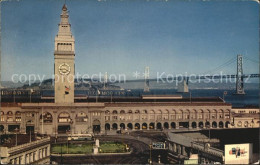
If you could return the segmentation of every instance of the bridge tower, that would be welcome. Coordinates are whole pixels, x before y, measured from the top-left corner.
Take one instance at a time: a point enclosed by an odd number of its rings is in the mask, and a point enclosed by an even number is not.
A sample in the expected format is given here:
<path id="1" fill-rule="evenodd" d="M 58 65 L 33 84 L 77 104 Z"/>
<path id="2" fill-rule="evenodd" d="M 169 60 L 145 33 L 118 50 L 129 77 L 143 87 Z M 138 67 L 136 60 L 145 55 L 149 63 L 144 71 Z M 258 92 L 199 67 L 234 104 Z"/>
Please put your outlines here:
<path id="1" fill-rule="evenodd" d="M 183 77 L 183 79 L 178 83 L 177 92 L 182 93 L 188 93 L 189 91 L 188 85 L 189 79 L 189 77 Z"/>
<path id="2" fill-rule="evenodd" d="M 243 56 L 241 55 L 237 55 L 237 74 L 236 78 L 237 76 L 236 83 L 236 94 L 242 95 L 245 94 L 244 90 L 243 75 L 243 65 L 242 67 L 243 61 Z"/>
<path id="3" fill-rule="evenodd" d="M 144 78 L 145 79 L 144 86 L 144 92 L 149 92 L 149 67 L 145 67 Z"/>
<path id="4" fill-rule="evenodd" d="M 109 73 L 105 72 L 104 77 L 104 84 L 103 89 L 106 89 L 108 80 L 108 74 Z"/>

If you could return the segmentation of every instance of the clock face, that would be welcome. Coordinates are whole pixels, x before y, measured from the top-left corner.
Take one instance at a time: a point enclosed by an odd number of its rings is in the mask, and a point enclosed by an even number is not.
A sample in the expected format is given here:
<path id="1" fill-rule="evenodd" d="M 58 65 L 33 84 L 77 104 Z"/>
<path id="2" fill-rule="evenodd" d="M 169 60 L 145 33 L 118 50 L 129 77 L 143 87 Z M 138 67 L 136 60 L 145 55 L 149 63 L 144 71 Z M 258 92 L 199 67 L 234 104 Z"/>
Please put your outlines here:
<path id="1" fill-rule="evenodd" d="M 70 73 L 70 66 L 66 63 L 64 63 L 59 66 L 59 70 L 60 74 L 66 75 Z"/>

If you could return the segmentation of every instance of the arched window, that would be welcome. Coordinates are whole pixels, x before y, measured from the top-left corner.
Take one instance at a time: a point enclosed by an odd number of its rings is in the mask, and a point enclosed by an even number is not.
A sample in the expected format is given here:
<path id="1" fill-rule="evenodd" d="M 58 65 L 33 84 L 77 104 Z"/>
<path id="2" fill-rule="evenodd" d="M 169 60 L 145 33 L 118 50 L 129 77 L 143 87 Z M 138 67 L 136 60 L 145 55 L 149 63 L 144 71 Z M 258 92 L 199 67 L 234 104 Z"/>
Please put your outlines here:
<path id="1" fill-rule="evenodd" d="M 147 114 L 147 110 L 142 110 L 143 115 L 144 114 Z"/>
<path id="2" fill-rule="evenodd" d="M 4 112 L 2 111 L 1 110 L 0 121 L 5 121 Z"/>
<path id="3" fill-rule="evenodd" d="M 149 112 L 150 116 L 150 120 L 154 120 L 155 118 L 155 111 L 154 110 L 150 110 Z"/>
<path id="4" fill-rule="evenodd" d="M 135 113 L 140 113 L 140 111 L 138 110 L 136 110 Z"/>
<path id="5" fill-rule="evenodd" d="M 210 119 L 210 110 L 208 109 L 206 110 L 205 111 L 205 119 Z"/>
<path id="6" fill-rule="evenodd" d="M 120 112 L 119 120 L 125 120 L 125 114 L 124 116 L 125 112 L 126 111 L 122 110 Z"/>
<path id="7" fill-rule="evenodd" d="M 218 109 L 218 113 L 219 119 L 223 119 L 224 117 L 224 112 L 221 108 L 219 111 Z"/>
<path id="8" fill-rule="evenodd" d="M 198 112 L 198 119 L 203 119 L 204 113 L 202 109 L 201 108 Z"/>
<path id="9" fill-rule="evenodd" d="M 163 112 L 163 117 L 162 115 L 163 120 L 168 120 L 169 118 L 169 110 L 167 109 L 166 108 Z"/>
<path id="10" fill-rule="evenodd" d="M 84 112 L 79 112 L 76 116 L 76 122 L 87 122 L 88 121 L 88 117 L 86 113 Z"/>
<path id="11" fill-rule="evenodd" d="M 50 115 L 52 114 L 48 112 L 44 112 L 43 115 L 43 122 L 46 123 L 52 123 L 53 119 L 52 115 Z M 42 113 L 40 116 L 40 122 L 42 122 Z"/>
<path id="12" fill-rule="evenodd" d="M 113 113 L 112 120 L 117 120 L 117 112 L 118 114 L 117 110 L 113 110 L 112 115 Z"/>
<path id="13" fill-rule="evenodd" d="M 15 116 L 15 121 L 17 122 L 21 122 L 21 112 L 20 111 L 16 111 Z"/>
<path id="14" fill-rule="evenodd" d="M 211 119 L 216 119 L 217 117 L 217 110 L 215 109 L 213 109 L 211 115 Z"/>
<path id="15" fill-rule="evenodd" d="M 13 122 L 13 113 L 10 111 L 8 111 L 7 114 L 7 122 Z"/>
<path id="16" fill-rule="evenodd" d="M 9 116 L 13 115 L 12 111 L 8 111 L 7 114 Z"/>
<path id="17" fill-rule="evenodd" d="M 65 112 L 63 112 L 59 114 L 58 118 L 58 122 L 62 123 L 66 122 L 64 123 L 68 122 L 71 122 L 72 121 L 70 117 L 69 113 Z"/>
<path id="18" fill-rule="evenodd" d="M 189 109 L 185 109 L 187 110 L 183 111 L 183 115 L 184 119 L 190 119 L 190 110 Z"/>
<path id="19" fill-rule="evenodd" d="M 176 118 L 176 110 L 174 109 L 172 109 L 171 113 L 170 111 L 171 116 L 170 117 L 171 120 L 175 120 Z"/>
<path id="20" fill-rule="evenodd" d="M 196 109 L 192 109 L 194 110 L 191 110 L 190 117 L 192 119 L 196 119 L 196 113 L 197 113 Z"/>
<path id="21" fill-rule="evenodd" d="M 225 119 L 229 119 L 230 117 L 230 111 L 231 110 L 227 109 L 225 111 Z"/>
<path id="22" fill-rule="evenodd" d="M 112 113 L 114 114 L 117 114 L 117 111 L 115 110 L 114 109 Z"/>
<path id="23" fill-rule="evenodd" d="M 110 114 L 110 112 L 111 111 L 107 110 L 106 109 L 105 114 Z"/>
<path id="24" fill-rule="evenodd" d="M 242 127 L 242 122 L 240 120 L 237 124 L 238 127 Z"/>

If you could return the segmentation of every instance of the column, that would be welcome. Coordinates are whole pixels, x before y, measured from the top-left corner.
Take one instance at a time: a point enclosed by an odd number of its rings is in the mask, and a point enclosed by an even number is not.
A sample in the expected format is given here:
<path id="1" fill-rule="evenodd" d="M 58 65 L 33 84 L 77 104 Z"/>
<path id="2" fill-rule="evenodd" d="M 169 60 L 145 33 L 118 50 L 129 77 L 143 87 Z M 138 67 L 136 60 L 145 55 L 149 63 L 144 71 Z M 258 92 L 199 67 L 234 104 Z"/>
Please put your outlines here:
<path id="1" fill-rule="evenodd" d="M 3 122 L 4 128 L 4 132 L 7 133 L 8 131 L 7 117 L 6 113 L 5 115 L 4 113 L 4 124 Z"/>
<path id="2" fill-rule="evenodd" d="M 104 111 L 100 111 L 101 121 L 100 120 L 101 126 L 100 124 L 101 129 L 100 127 L 100 133 L 105 133 L 105 112 Z M 126 126 L 125 127 L 126 129 Z"/>
<path id="3" fill-rule="evenodd" d="M 176 143 L 173 143 L 173 150 L 176 154 L 177 151 L 177 148 Z"/>
<path id="4" fill-rule="evenodd" d="M 192 123 L 190 119 L 189 124 L 189 129 L 192 129 Z"/>
<path id="5" fill-rule="evenodd" d="M 93 133 L 92 123 L 93 121 L 92 122 L 93 114 L 92 112 L 91 112 L 89 112 L 89 124 L 88 131 L 91 133 Z"/>
<path id="6" fill-rule="evenodd" d="M 181 146 L 179 145 L 177 145 L 177 153 L 180 154 L 181 154 Z"/>
<path id="7" fill-rule="evenodd" d="M 70 134 L 75 134 L 76 133 L 75 124 L 76 122 L 76 118 L 75 111 L 71 111 L 71 117 L 72 123 L 70 125 L 71 127 Z"/>
<path id="8" fill-rule="evenodd" d="M 24 157 L 24 164 L 28 164 L 27 158 L 27 154 L 26 154 L 22 157 Z"/>
<path id="9" fill-rule="evenodd" d="M 30 153 L 29 155 L 29 159 L 30 163 L 33 162 L 33 153 Z"/>
<path id="10" fill-rule="evenodd" d="M 44 148 L 42 148 L 41 151 L 41 157 L 44 158 Z"/>
<path id="11" fill-rule="evenodd" d="M 47 156 L 50 156 L 50 145 L 48 145 L 47 150 Z"/>
<path id="12" fill-rule="evenodd" d="M 48 155 L 47 151 L 48 153 L 47 148 L 47 147 L 45 147 L 45 157 L 49 156 Z"/>
<path id="13" fill-rule="evenodd" d="M 182 146 L 182 155 L 187 156 L 187 154 L 185 150 L 185 146 Z"/>
<path id="14" fill-rule="evenodd" d="M 18 157 L 13 159 L 14 160 L 14 164 L 19 164 L 17 163 L 19 158 Z"/>
<path id="15" fill-rule="evenodd" d="M 20 160 L 19 164 L 25 164 L 25 162 L 24 155 L 22 155 L 21 157 L 20 155 Z"/>
<path id="16" fill-rule="evenodd" d="M 39 156 L 39 161 L 42 157 L 42 152 L 40 148 L 38 152 Z"/>
<path id="17" fill-rule="evenodd" d="M 25 116 L 25 112 L 21 112 L 21 119 L 20 132 L 22 133 L 26 133 L 26 123 Z"/>
<path id="18" fill-rule="evenodd" d="M 40 120 L 39 109 L 35 114 L 35 128 L 34 132 L 39 132 L 39 124 Z"/>
<path id="19" fill-rule="evenodd" d="M 58 118 L 57 111 L 53 111 L 53 126 L 54 126 L 52 131 L 52 135 L 53 134 L 57 135 L 58 134 L 57 130 L 58 124 Z"/>
<path id="20" fill-rule="evenodd" d="M 33 154 L 33 161 L 36 161 L 37 159 L 37 151 L 34 151 Z"/>
<path id="21" fill-rule="evenodd" d="M 179 129 L 179 122 L 177 120 L 176 125 L 176 129 Z"/>

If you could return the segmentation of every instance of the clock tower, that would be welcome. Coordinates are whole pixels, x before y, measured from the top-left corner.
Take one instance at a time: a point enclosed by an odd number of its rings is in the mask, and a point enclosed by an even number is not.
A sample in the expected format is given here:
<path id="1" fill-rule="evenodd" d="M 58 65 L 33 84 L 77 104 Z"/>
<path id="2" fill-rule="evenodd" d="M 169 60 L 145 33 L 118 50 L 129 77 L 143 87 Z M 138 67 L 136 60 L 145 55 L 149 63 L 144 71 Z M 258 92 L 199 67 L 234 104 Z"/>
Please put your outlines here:
<path id="1" fill-rule="evenodd" d="M 58 35 L 56 35 L 55 40 L 55 49 L 54 54 L 55 62 L 54 66 L 55 78 L 55 103 L 73 103 L 74 101 L 74 84 L 75 66 L 74 62 L 75 56 L 75 51 L 74 47 L 75 41 L 73 36 L 72 35 L 71 30 L 71 26 L 68 19 L 69 17 L 67 8 L 65 4 L 64 4 L 62 8 L 62 12 L 60 16 L 61 20 L 59 24 L 59 28 Z"/>

